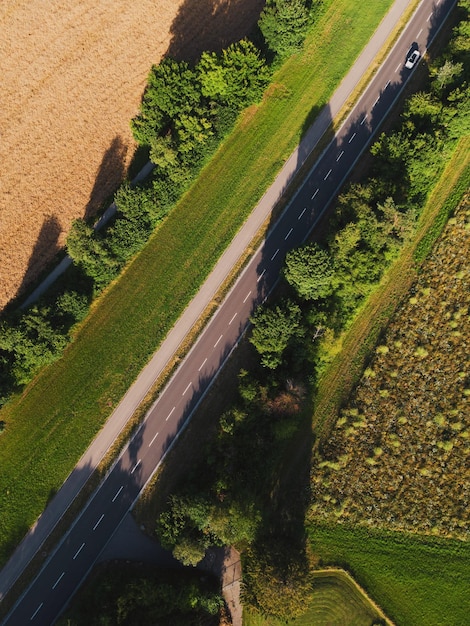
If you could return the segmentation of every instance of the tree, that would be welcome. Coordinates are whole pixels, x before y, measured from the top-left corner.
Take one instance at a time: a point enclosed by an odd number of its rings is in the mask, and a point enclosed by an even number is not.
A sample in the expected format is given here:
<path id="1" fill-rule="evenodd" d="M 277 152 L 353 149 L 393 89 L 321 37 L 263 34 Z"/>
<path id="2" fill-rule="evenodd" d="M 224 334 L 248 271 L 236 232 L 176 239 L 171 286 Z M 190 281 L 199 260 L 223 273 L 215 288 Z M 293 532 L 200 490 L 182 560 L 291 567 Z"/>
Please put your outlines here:
<path id="1" fill-rule="evenodd" d="M 75 219 L 67 238 L 67 249 L 68 253 L 72 258 L 95 283 L 98 287 L 102 287 L 112 280 L 118 272 L 118 265 L 115 259 L 111 255 L 104 240 L 82 219 Z"/>
<path id="2" fill-rule="evenodd" d="M 264 90 L 269 82 L 271 71 L 266 62 L 260 55 L 259 51 L 249 40 L 242 40 L 231 45 L 222 51 L 221 56 L 214 53 L 204 52 L 196 68 L 201 86 L 203 95 L 216 102 L 225 104 L 237 111 L 261 99 Z"/>
<path id="3" fill-rule="evenodd" d="M 184 113 L 191 113 L 200 105 L 201 97 L 200 85 L 195 74 L 186 62 L 179 62 L 170 58 L 164 58 L 160 64 L 153 66 L 148 79 L 148 85 L 141 106 L 141 113 L 130 123 L 135 139 L 142 145 L 150 145 L 155 136 L 162 134 L 169 128 L 172 121 Z"/>
<path id="4" fill-rule="evenodd" d="M 293 339 L 297 338 L 302 335 L 303 330 L 301 327 L 301 312 L 298 305 L 288 301 L 283 306 L 267 307 L 260 306 L 251 318 L 251 322 L 253 326 L 250 342 L 254 345 L 256 349 L 261 356 L 261 362 L 263 366 L 271 369 L 275 369 L 281 364 L 284 352 Z"/>
<path id="5" fill-rule="evenodd" d="M 268 0 L 265 8 L 261 14 L 258 24 L 268 47 L 280 57 L 286 57 L 296 52 L 301 48 L 307 32 L 309 20 L 309 11 L 305 0 Z"/>
<path id="6" fill-rule="evenodd" d="M 463 73 L 463 64 L 459 62 L 455 63 L 447 59 L 435 72 L 434 84 L 437 88 L 438 92 L 443 92 L 445 88 L 450 88 Z"/>
<path id="7" fill-rule="evenodd" d="M 315 243 L 313 243 L 290 251 L 286 256 L 283 272 L 287 281 L 296 291 L 300 297 L 306 300 L 316 300 L 325 298 L 332 294 L 334 287 L 333 283 L 334 275 L 334 270 L 331 258 L 328 252 Z"/>
<path id="8" fill-rule="evenodd" d="M 260 100 L 264 91 L 270 80 L 271 72 L 264 59 L 260 57 L 259 51 L 249 40 L 242 40 L 233 44 L 222 52 L 222 63 L 227 79 L 228 86 L 226 99 L 228 104 L 239 110 Z"/>
<path id="9" fill-rule="evenodd" d="M 278 537 L 273 537 L 272 542 L 265 547 L 261 546 L 256 549 L 250 548 L 246 553 L 244 572 L 244 578 L 248 599 L 261 613 L 287 622 L 301 616 L 305 613 L 310 595 L 312 591 L 311 576 L 308 563 L 304 551 L 300 552 L 291 546 L 282 546 L 283 540 Z"/>

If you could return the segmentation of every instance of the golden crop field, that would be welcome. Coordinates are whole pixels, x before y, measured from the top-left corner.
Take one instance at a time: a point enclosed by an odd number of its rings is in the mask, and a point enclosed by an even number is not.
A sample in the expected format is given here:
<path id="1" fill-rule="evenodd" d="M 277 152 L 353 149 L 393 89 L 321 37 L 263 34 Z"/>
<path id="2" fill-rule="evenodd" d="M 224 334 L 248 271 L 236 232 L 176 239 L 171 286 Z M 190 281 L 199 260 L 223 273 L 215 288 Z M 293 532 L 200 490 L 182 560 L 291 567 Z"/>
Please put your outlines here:
<path id="1" fill-rule="evenodd" d="M 74 218 L 93 214 L 124 176 L 135 147 L 128 122 L 137 112 L 151 64 L 158 62 L 166 52 L 178 58 L 195 58 L 203 49 L 218 49 L 244 36 L 258 19 L 264 0 L 145 0 L 136 3 L 124 0 L 3 0 L 0 4 L 0 89 L 1 97 L 0 142 L 0 309 L 35 279 L 65 241 L 67 232 Z"/>

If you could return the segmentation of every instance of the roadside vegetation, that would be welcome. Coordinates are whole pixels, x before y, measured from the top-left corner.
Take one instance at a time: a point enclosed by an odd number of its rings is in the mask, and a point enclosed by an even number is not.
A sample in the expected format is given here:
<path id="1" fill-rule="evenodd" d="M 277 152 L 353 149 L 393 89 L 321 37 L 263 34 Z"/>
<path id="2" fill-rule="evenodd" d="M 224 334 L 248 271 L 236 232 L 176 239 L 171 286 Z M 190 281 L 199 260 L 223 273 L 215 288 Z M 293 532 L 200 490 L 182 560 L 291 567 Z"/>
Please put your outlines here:
<path id="1" fill-rule="evenodd" d="M 156 519 L 156 534 L 161 543 L 185 564 L 196 565 L 209 545 L 233 544 L 242 552 L 245 604 L 264 615 L 285 621 L 302 616 L 312 591 L 311 574 L 317 563 L 305 535 L 305 516 L 312 527 L 320 517 L 309 500 L 309 488 L 302 482 L 298 454 L 311 444 L 305 426 L 328 371 L 355 321 L 400 259 L 401 253 L 412 254 L 411 271 L 421 270 L 420 264 L 450 212 L 455 208 L 469 184 L 468 135 L 468 41 L 466 37 L 468 2 L 460 2 L 461 23 L 456 28 L 444 55 L 431 64 L 426 87 L 406 100 L 399 123 L 389 132 L 382 134 L 371 148 L 372 162 L 367 176 L 347 188 L 339 199 L 322 245 L 315 241 L 287 255 L 283 282 L 272 300 L 257 310 L 252 319 L 253 327 L 249 339 L 256 351 L 258 363 L 239 372 L 238 399 L 220 415 L 217 432 L 192 470 L 185 475 Z M 422 457 L 431 450 L 437 462 L 434 494 L 425 489 L 426 477 L 422 472 L 413 482 L 415 491 L 409 500 L 425 514 L 445 495 L 450 500 L 437 529 L 443 534 L 463 536 L 467 496 L 451 486 L 443 493 L 445 468 L 455 476 L 466 469 L 463 454 L 466 444 L 462 411 L 467 387 L 458 358 L 455 372 L 447 363 L 454 355 L 441 347 L 439 361 L 450 376 L 445 385 L 455 381 L 448 411 L 459 410 L 440 424 L 428 415 L 408 443 L 414 421 L 398 436 L 398 426 L 384 433 L 382 422 L 367 428 L 370 409 L 369 386 L 364 389 L 367 407 L 347 415 L 351 441 L 344 458 L 320 459 L 320 471 L 315 465 L 313 476 L 327 492 L 334 471 L 341 489 L 350 481 L 348 469 L 343 470 L 356 451 L 365 465 L 356 462 L 353 487 L 359 489 L 363 479 L 372 498 L 386 483 L 389 468 L 400 482 L 400 462 L 415 467 L 419 446 Z M 447 293 L 451 344 L 460 342 L 462 360 L 468 351 L 460 337 L 466 315 L 466 277 L 445 236 L 440 244 L 453 260 L 455 267 L 435 269 L 443 284 L 433 277 L 436 294 Z M 429 319 L 434 313 L 418 282 L 413 320 L 418 323 L 413 335 L 433 333 L 431 322 L 419 314 L 426 309 Z M 377 404 L 382 396 L 400 401 L 387 389 L 400 378 L 400 366 L 385 367 L 382 360 L 391 350 L 379 345 L 377 362 L 387 374 L 387 387 L 379 386 L 372 398 Z M 422 364 L 430 339 L 423 347 L 409 338 L 410 362 Z M 353 521 L 357 522 L 360 508 L 368 518 L 378 502 L 358 500 Z M 314 432 L 316 449 L 327 449 L 329 432 L 327 428 Z M 343 500 L 327 494 L 325 506 L 341 511 Z M 395 299 L 381 313 L 384 326 L 398 303 Z M 468 232 L 456 213 L 460 246 Z M 413 376 L 431 380 L 432 365 Z M 427 202 L 434 187 L 433 200 L 442 199 L 437 207 Z M 453 593 L 463 599 L 465 593 L 461 583 Z M 417 519 L 415 531 L 431 530 Z M 439 622 L 433 606 L 428 624 Z M 450 162 L 458 173 L 455 178 L 445 168 Z M 409 276 L 394 276 L 409 287 Z M 449 297 L 456 287 L 457 309 Z M 392 513 L 398 515 L 401 501 L 398 497 Z M 387 404 L 388 420 L 396 409 Z M 387 467 L 388 453 L 396 465 Z M 450 458 L 450 436 L 454 457 Z M 439 431 L 449 427 L 448 435 Z"/>
<path id="2" fill-rule="evenodd" d="M 305 125 L 326 102 L 388 8 L 390 0 L 375 2 L 368 12 L 358 12 L 353 0 L 344 0 L 340 3 L 325 2 L 309 32 L 303 51 L 291 57 L 277 70 L 261 104 L 251 107 L 239 117 L 233 132 L 226 137 L 207 167 L 204 158 L 198 178 L 164 219 L 158 222 L 154 234 L 142 252 L 126 265 L 123 277 L 104 290 L 92 306 L 93 313 L 80 322 L 94 294 L 99 290 L 93 280 L 76 267 L 68 277 L 73 285 L 71 296 L 62 295 L 71 288 L 60 284 L 25 314 L 32 321 L 26 322 L 14 316 L 2 336 L 7 338 L 1 354 L 4 363 L 2 384 L 17 386 L 24 383 L 41 365 L 41 371 L 22 393 L 16 393 L 0 412 L 0 420 L 5 424 L 0 447 L 2 468 L 0 499 L 2 514 L 0 522 L 0 558 L 4 561 L 64 479 L 197 289 L 301 136 Z M 149 212 L 146 198 L 149 190 L 136 190 L 135 203 L 140 210 Z M 66 348 L 63 358 L 46 367 L 42 366 L 58 357 L 70 337 L 75 341 Z M 347 24 L 349 34 L 347 45 L 338 46 L 338 40 Z M 61 318 L 57 324 L 43 314 L 43 307 Z M 31 355 L 21 354 L 20 346 L 31 347 Z M 120 194 L 131 195 L 127 186 Z M 57 302 L 63 296 L 65 301 L 60 308 Z M 32 341 L 41 336 L 39 346 Z M 18 352 L 18 365 L 12 366 Z"/>
<path id="3" fill-rule="evenodd" d="M 59 626 L 81 626 L 86 623 L 92 626 L 118 625 L 123 626 L 148 626 L 148 624 L 171 624 L 171 626 L 219 626 L 223 600 L 218 590 L 218 581 L 206 573 L 175 570 L 161 571 L 149 565 L 114 563 L 100 567 L 92 574 L 78 594 L 70 608 L 58 621 Z"/>

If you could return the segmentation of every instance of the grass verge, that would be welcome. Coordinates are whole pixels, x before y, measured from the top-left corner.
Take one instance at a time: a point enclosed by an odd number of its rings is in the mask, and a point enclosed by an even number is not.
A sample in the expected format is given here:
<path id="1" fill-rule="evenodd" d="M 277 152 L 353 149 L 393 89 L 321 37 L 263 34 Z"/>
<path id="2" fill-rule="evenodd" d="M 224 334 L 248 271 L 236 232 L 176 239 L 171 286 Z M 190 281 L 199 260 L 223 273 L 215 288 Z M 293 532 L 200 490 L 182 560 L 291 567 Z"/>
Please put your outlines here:
<path id="1" fill-rule="evenodd" d="M 276 84 L 259 107 L 253 107 L 242 116 L 235 131 L 227 140 L 190 190 L 155 234 L 144 251 L 130 264 L 123 275 L 94 306 L 94 310 L 61 360 L 45 370 L 0 412 L 0 416 L 7 424 L 0 451 L 2 474 L 0 478 L 0 562 L 4 562 L 65 477 L 186 305 L 300 138 L 304 121 L 323 106 L 391 4 L 391 0 L 378 0 L 365 12 L 358 12 L 354 0 L 330 3 L 309 37 L 303 54 L 294 57 L 276 74 Z M 341 36 L 346 28 L 348 32 L 347 46 Z"/>

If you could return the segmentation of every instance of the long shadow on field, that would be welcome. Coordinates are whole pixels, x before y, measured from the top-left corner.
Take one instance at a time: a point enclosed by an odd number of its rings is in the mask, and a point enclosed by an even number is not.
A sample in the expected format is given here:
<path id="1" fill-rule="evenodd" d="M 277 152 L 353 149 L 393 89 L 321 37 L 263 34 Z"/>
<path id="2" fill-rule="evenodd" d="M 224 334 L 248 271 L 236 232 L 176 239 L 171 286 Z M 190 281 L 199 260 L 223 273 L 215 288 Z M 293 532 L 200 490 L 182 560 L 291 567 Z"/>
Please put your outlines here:
<path id="1" fill-rule="evenodd" d="M 55 215 L 45 217 L 35 244 L 29 259 L 27 268 L 24 274 L 21 285 L 19 286 L 16 297 L 20 297 L 38 276 L 53 256 L 59 252 L 59 247 L 58 242 L 62 229 L 59 221 Z"/>
<path id="2" fill-rule="evenodd" d="M 254 27 L 265 4 L 265 0 L 185 0 L 179 9 L 170 30 L 172 38 L 165 56 L 169 56 L 178 60 L 195 61 L 203 51 L 218 51 L 246 36 Z"/>
<path id="3" fill-rule="evenodd" d="M 117 135 L 112 141 L 109 147 L 104 154 L 96 175 L 95 182 L 91 191 L 88 202 L 85 209 L 84 218 L 86 219 L 94 215 L 109 195 L 114 192 L 125 176 L 125 162 L 128 147 L 123 142 L 121 137 Z"/>

